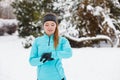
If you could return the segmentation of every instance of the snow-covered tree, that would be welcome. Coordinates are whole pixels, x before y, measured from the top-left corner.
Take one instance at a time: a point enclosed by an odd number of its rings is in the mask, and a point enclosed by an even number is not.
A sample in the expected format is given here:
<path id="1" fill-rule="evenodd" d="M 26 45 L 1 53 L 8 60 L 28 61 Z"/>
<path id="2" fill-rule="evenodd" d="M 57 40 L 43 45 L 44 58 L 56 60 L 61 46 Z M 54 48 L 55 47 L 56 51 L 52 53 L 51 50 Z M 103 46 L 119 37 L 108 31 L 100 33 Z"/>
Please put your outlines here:
<path id="1" fill-rule="evenodd" d="M 12 3 L 13 8 L 15 9 L 15 13 L 18 20 L 20 21 L 18 30 L 19 34 L 19 36 L 23 37 L 27 36 L 32 35 L 36 36 L 41 34 L 40 30 L 41 30 L 40 24 L 41 26 L 39 19 L 41 18 L 40 13 L 41 15 L 40 10 L 40 2 L 39 4 L 38 0 L 29 0 L 31 1 L 27 0 L 16 0 L 16 1 Z"/>
<path id="2" fill-rule="evenodd" d="M 0 36 L 3 36 L 5 32 L 6 33 L 8 34 L 11 35 L 16 32 L 18 24 L 18 21 L 15 19 L 0 19 Z"/>
<path id="3" fill-rule="evenodd" d="M 63 11 L 65 15 L 63 16 L 63 20 L 60 25 L 64 27 L 61 29 L 65 28 L 62 32 L 63 35 L 67 37 L 70 41 L 72 46 L 77 47 L 90 46 L 94 46 L 94 44 L 98 44 L 100 47 L 101 42 L 106 42 L 103 44 L 109 44 L 109 42 L 111 46 L 118 46 L 119 41 L 119 37 L 118 36 L 120 32 L 118 28 L 116 28 L 114 24 L 115 20 L 117 22 L 115 18 L 111 17 L 112 14 L 111 14 L 110 2 L 107 0 L 83 0 L 81 1 L 77 0 L 71 1 L 73 0 L 69 0 L 63 1 L 65 0 L 58 0 L 60 1 L 59 4 L 61 5 L 56 5 L 58 4 L 56 1 L 54 5 L 57 6 L 54 8 L 58 9 L 63 10 Z"/>
<path id="4" fill-rule="evenodd" d="M 0 3 L 0 36 L 3 36 L 5 32 L 6 33 L 7 33 L 11 35 L 16 31 L 17 27 L 17 20 L 15 19 L 15 15 L 13 13 L 13 9 L 11 5 L 10 5 L 12 0 L 1 0 Z"/>
<path id="5" fill-rule="evenodd" d="M 17 15 L 17 19 L 20 21 L 19 30 L 20 35 L 25 36 L 33 35 L 35 37 L 42 34 L 41 29 L 42 24 L 41 23 L 43 14 L 47 12 L 56 12 L 60 20 L 59 29 L 60 27 L 60 35 L 62 35 L 66 37 L 70 40 L 71 45 L 74 47 L 96 46 L 100 47 L 102 43 L 103 44 L 108 44 L 108 46 L 112 46 L 116 47 L 119 46 L 119 36 L 120 32 L 119 27 L 120 19 L 114 16 L 114 14 L 111 9 L 112 9 L 110 5 L 112 3 L 113 6 L 114 4 L 112 1 L 108 0 L 30 0 L 32 1 L 26 0 L 19 0 L 14 3 L 15 6 L 13 7 L 16 8 L 15 12 Z M 26 42 L 29 42 L 29 40 L 26 40 Z M 36 9 L 37 7 L 36 6 L 40 7 L 37 9 Z M 31 39 L 29 37 L 30 41 L 31 43 Z M 28 46 L 29 48 L 29 44 L 27 44 Z M 101 46 L 105 46 L 107 45 L 103 45 Z M 117 8 L 119 9 L 118 5 Z M 29 6 L 29 3 L 31 5 Z M 34 5 L 32 4 L 35 3 Z M 117 16 L 119 16 L 118 14 Z M 119 13 L 119 10 L 118 11 Z"/>

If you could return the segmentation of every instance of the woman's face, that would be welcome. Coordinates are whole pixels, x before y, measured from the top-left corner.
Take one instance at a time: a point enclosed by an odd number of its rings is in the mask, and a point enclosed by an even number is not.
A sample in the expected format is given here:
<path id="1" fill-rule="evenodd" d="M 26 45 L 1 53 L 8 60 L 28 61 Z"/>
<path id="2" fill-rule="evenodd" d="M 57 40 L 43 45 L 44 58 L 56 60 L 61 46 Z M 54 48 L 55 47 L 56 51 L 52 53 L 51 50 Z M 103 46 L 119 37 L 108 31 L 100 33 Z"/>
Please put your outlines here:
<path id="1" fill-rule="evenodd" d="M 52 34 L 54 34 L 56 27 L 56 23 L 53 21 L 46 21 L 44 24 L 44 29 L 45 33 L 49 36 Z"/>

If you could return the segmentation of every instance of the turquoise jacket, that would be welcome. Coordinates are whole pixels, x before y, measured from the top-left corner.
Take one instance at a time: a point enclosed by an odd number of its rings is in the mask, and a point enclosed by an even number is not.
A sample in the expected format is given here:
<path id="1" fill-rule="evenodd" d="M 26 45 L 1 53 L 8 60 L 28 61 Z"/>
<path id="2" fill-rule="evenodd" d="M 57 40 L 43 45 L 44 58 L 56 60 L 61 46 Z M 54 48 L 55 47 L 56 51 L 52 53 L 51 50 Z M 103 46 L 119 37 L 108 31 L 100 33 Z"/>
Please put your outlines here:
<path id="1" fill-rule="evenodd" d="M 45 34 L 44 35 L 35 39 L 33 43 L 30 55 L 29 61 L 32 66 L 37 66 L 37 76 L 38 80 L 60 80 L 65 77 L 64 71 L 62 65 L 61 60 L 65 58 L 70 58 L 72 55 L 72 50 L 70 45 L 67 39 L 63 37 L 59 37 L 59 43 L 56 49 L 54 49 L 54 43 L 53 39 L 54 35 L 49 36 Z M 52 52 L 52 58 L 54 58 L 54 60 L 45 62 L 45 63 L 40 62 L 41 55 L 44 53 L 46 53 L 47 52 Z"/>

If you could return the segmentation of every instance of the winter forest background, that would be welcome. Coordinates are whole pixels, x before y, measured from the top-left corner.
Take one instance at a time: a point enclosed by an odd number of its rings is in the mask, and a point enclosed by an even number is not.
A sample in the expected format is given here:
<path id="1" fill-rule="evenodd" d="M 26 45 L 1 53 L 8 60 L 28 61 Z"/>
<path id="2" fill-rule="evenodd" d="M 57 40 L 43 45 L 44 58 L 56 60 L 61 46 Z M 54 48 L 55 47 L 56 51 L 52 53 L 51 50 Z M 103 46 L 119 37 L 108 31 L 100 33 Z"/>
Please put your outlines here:
<path id="1" fill-rule="evenodd" d="M 72 47 L 73 53 L 73 54 L 72 58 L 67 59 L 63 59 L 62 61 L 66 76 L 67 80 L 120 80 L 120 25 L 120 0 L 0 0 L 0 80 L 37 80 L 36 73 L 36 67 L 31 66 L 28 61 L 32 43 L 35 38 L 42 35 L 43 33 L 42 22 L 42 18 L 46 12 L 52 12 L 56 13 L 59 19 L 59 31 L 60 35 L 66 37 L 69 41 Z"/>
<path id="2" fill-rule="evenodd" d="M 43 34 L 42 22 L 42 18 L 46 12 L 52 12 L 56 13 L 59 19 L 59 26 L 60 30 L 59 31 L 60 35 L 65 36 L 70 42 L 71 46 L 75 48 L 88 47 L 120 47 L 120 0 L 1 0 L 0 3 L 0 36 L 4 36 L 6 33 L 11 35 L 17 31 L 20 38 L 23 38 L 22 44 L 24 48 L 29 48 L 31 45 L 35 37 L 40 36 Z"/>

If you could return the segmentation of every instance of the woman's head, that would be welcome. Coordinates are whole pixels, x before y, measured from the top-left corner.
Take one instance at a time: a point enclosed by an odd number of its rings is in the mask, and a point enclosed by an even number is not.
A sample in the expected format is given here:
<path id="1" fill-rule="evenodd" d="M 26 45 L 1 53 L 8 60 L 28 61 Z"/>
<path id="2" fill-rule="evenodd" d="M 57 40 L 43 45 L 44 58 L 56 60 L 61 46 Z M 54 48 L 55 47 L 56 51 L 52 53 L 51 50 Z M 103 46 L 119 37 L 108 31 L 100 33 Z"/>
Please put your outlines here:
<path id="1" fill-rule="evenodd" d="M 58 23 L 57 16 L 55 14 L 51 13 L 48 13 L 44 16 L 43 21 L 43 25 L 45 33 L 49 36 L 55 33 L 57 26 L 58 28 Z"/>
<path id="2" fill-rule="evenodd" d="M 54 47 L 56 48 L 58 44 L 58 39 L 59 41 L 58 37 L 59 39 L 58 34 L 58 20 L 56 15 L 52 13 L 48 13 L 44 16 L 43 21 L 43 25 L 45 33 L 49 36 L 53 34 L 54 34 Z"/>

